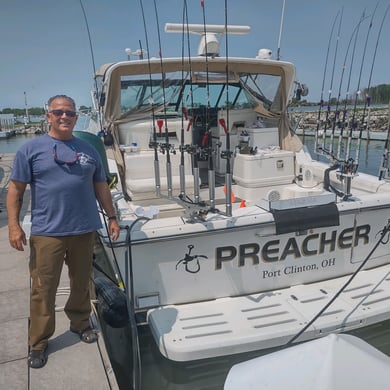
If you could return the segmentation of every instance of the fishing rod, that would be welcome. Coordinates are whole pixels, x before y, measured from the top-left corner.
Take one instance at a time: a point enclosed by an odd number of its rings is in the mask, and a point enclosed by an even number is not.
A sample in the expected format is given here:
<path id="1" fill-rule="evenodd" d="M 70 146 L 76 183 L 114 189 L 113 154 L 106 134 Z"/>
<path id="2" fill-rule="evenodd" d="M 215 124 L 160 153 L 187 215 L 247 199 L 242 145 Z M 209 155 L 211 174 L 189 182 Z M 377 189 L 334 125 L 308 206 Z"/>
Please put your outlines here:
<path id="1" fill-rule="evenodd" d="M 342 200 L 347 200 L 351 195 L 350 188 L 351 190 L 351 184 L 354 162 L 350 157 L 350 149 L 351 141 L 353 134 L 353 128 L 350 124 L 350 130 L 347 142 L 347 148 L 346 152 L 344 156 L 344 160 L 340 167 L 340 172 L 341 178 L 345 178 L 346 182 L 345 187 L 345 192 Z M 353 51 L 351 58 L 351 63 L 348 84 L 343 114 L 343 119 L 342 128 L 340 132 L 340 136 L 342 137 L 343 129 L 346 124 L 347 106 L 351 78 L 353 65 L 353 61 L 360 28 L 360 22 L 357 29 L 354 42 Z M 362 15 L 361 20 L 365 18 L 365 10 Z"/>
<path id="2" fill-rule="evenodd" d="M 186 195 L 185 194 L 185 162 L 184 157 L 185 153 L 184 130 L 184 119 L 188 120 L 186 109 L 182 103 L 181 127 L 180 146 L 180 164 L 179 168 L 180 182 L 180 191 L 179 198 L 185 199 Z M 186 0 L 184 0 L 183 5 L 183 13 L 182 18 L 183 22 L 182 31 L 182 62 L 181 79 L 182 83 L 181 88 L 182 100 L 183 98 L 183 94 L 185 85 L 184 72 L 184 48 L 185 26 L 184 22 L 187 14 L 187 4 Z M 188 22 L 187 25 L 187 35 L 189 34 L 188 29 Z"/>
<path id="3" fill-rule="evenodd" d="M 353 134 L 354 125 L 350 120 L 348 124 L 349 130 L 349 134 L 348 134 L 346 151 L 344 161 L 349 162 L 345 164 L 345 169 L 343 173 L 350 173 L 350 172 L 352 168 L 349 164 L 351 142 Z M 359 25 L 356 34 L 354 42 L 352 58 L 351 59 L 351 65 L 348 84 L 347 95 L 344 108 L 346 109 L 349 94 L 349 90 L 352 71 L 353 63 L 354 56 L 358 39 L 360 27 L 360 23 Z M 365 9 L 362 15 L 362 16 L 362 19 L 365 14 Z"/>
<path id="4" fill-rule="evenodd" d="M 285 4 L 285 0 L 283 0 L 282 10 L 281 17 L 279 32 L 278 40 L 277 57 L 278 58 L 276 58 L 279 62 L 280 58 L 281 41 L 283 26 L 284 22 Z"/>
<path id="5" fill-rule="evenodd" d="M 388 112 L 388 120 L 387 135 L 385 143 L 384 150 L 382 155 L 382 159 L 380 167 L 378 176 L 379 180 L 386 179 L 390 178 L 389 177 L 389 158 L 390 150 L 389 152 L 390 136 L 390 103 L 389 101 Z"/>
<path id="6" fill-rule="evenodd" d="M 154 96 L 152 76 L 150 58 L 149 42 L 147 30 L 146 23 L 145 15 L 142 0 L 140 0 L 140 5 L 142 16 L 145 36 L 148 66 L 149 72 L 150 101 L 150 103 L 152 106 L 152 131 L 153 141 L 148 143 L 150 148 L 151 146 L 154 150 L 154 166 L 155 182 L 155 186 L 156 196 L 159 197 L 161 196 L 161 182 L 158 152 L 157 132 L 156 127 L 156 123 L 154 103 Z"/>
<path id="7" fill-rule="evenodd" d="M 344 144 L 343 141 L 343 133 L 346 126 L 347 116 L 347 108 L 351 78 L 353 66 L 356 47 L 358 36 L 359 30 L 362 22 L 366 19 L 365 14 L 364 10 L 357 24 L 354 29 L 349 42 L 347 50 L 343 67 L 343 73 L 346 66 L 347 58 L 351 43 L 354 38 L 353 50 L 351 56 L 351 60 L 349 69 L 349 73 L 345 98 L 342 119 L 340 123 L 341 124 L 338 143 L 337 158 L 338 161 L 341 161 L 342 148 Z"/>
<path id="8" fill-rule="evenodd" d="M 372 14 L 368 29 L 366 36 L 360 68 L 357 89 L 355 96 L 353 113 L 351 123 L 351 131 L 356 130 L 358 124 L 356 120 L 357 107 L 358 97 L 361 93 L 360 88 L 361 79 L 362 75 L 363 67 L 365 59 L 367 47 L 368 42 L 370 33 L 372 28 L 374 18 L 379 2 L 375 6 L 374 12 Z M 356 173 L 358 165 L 359 151 L 361 143 L 362 131 L 363 129 L 361 125 L 357 143 L 355 147 L 356 147 L 355 152 L 355 160 L 353 160 L 352 170 L 352 174 Z M 352 159 L 350 155 L 347 155 L 348 159 Z M 352 142 L 352 136 L 348 141 Z M 348 146 L 347 144 L 347 149 L 349 149 Z"/>
<path id="9" fill-rule="evenodd" d="M 230 145 L 230 140 L 229 107 L 229 67 L 228 34 L 227 24 L 228 20 L 227 4 L 227 0 L 225 0 L 225 29 L 226 71 L 226 113 L 227 121 L 226 125 L 221 117 L 220 124 L 224 129 L 226 136 L 226 151 L 222 152 L 222 157 L 226 159 L 226 173 L 225 177 L 226 189 L 225 201 L 226 215 L 231 218 L 232 214 L 232 182 L 231 161 L 232 153 Z"/>
<path id="10" fill-rule="evenodd" d="M 334 29 L 340 12 L 339 10 L 333 22 L 331 30 L 329 37 L 326 55 L 323 76 L 322 83 L 320 100 L 320 104 L 317 117 L 317 124 L 315 134 L 314 151 L 317 153 L 319 149 L 318 146 L 318 142 L 319 134 L 321 119 L 321 114 L 324 102 L 324 90 L 327 70 L 328 64 L 329 55 Z"/>
<path id="11" fill-rule="evenodd" d="M 358 143 L 356 147 L 356 156 L 355 158 L 358 164 L 360 156 L 360 152 L 362 132 L 364 127 L 365 116 L 365 112 L 368 104 L 368 118 L 366 127 L 367 133 L 367 139 L 368 137 L 370 122 L 370 107 L 371 99 L 368 94 L 366 99 L 362 115 L 360 133 Z M 369 95 L 369 91 L 371 87 L 371 83 L 373 71 L 375 63 L 378 46 L 382 31 L 383 25 L 390 7 L 390 5 L 388 5 L 383 16 L 376 40 L 376 43 L 372 61 L 371 66 L 368 84 L 367 89 Z M 379 3 L 378 1 L 374 14 Z"/>
<path id="12" fill-rule="evenodd" d="M 199 150 L 198 146 L 193 144 L 193 137 L 191 137 L 191 145 L 188 146 L 188 151 L 191 155 L 192 164 L 193 178 L 194 195 L 193 203 L 198 204 L 200 201 L 200 179 L 198 159 L 199 157 Z M 187 39 L 188 58 L 189 68 L 189 89 L 190 105 L 192 110 L 194 106 L 193 97 L 192 67 L 190 38 L 189 37 L 190 34 L 188 18 L 188 11 L 187 2 L 188 1 L 184 0 L 185 10 L 185 20 Z M 189 120 L 186 131 L 188 132 L 191 128 L 193 124 L 194 119 L 193 117 L 194 115 L 193 110 L 191 119 L 187 117 Z M 187 111 L 183 111 L 183 115 L 188 115 Z M 182 106 L 184 107 L 184 96 L 182 96 L 183 102 Z"/>
<path id="13" fill-rule="evenodd" d="M 339 107 L 341 95 L 341 91 L 345 72 L 347 59 L 348 57 L 350 46 L 356 30 L 356 26 L 355 29 L 353 33 L 350 38 L 345 55 L 345 56 L 341 70 L 341 73 L 339 86 L 336 103 L 335 108 L 335 113 L 333 121 L 332 130 L 332 135 L 334 136 L 335 131 L 336 127 L 340 128 L 341 121 L 340 120 L 340 114 Z M 341 143 L 339 138 L 337 154 L 338 156 L 340 155 L 340 151 L 342 144 L 342 138 L 341 141 Z M 330 154 L 333 159 L 337 159 L 336 158 L 333 154 L 333 149 Z"/>
<path id="14" fill-rule="evenodd" d="M 214 167 L 213 154 L 212 137 L 210 133 L 210 95 L 209 80 L 208 57 L 209 54 L 208 51 L 207 34 L 205 12 L 204 0 L 201 0 L 201 4 L 203 20 L 203 31 L 205 47 L 205 54 L 206 76 L 206 125 L 206 131 L 202 141 L 202 147 L 206 148 L 208 160 L 208 179 L 209 193 L 210 209 L 213 210 L 215 209 L 215 174 Z"/>
<path id="15" fill-rule="evenodd" d="M 199 203 L 199 190 L 200 186 L 199 177 L 199 170 L 196 152 L 197 148 L 192 145 L 185 145 L 185 139 L 184 120 L 188 121 L 186 131 L 189 131 L 193 124 L 193 118 L 189 118 L 185 103 L 186 98 L 184 95 L 186 83 L 184 75 L 185 63 L 184 64 L 185 35 L 187 38 L 189 73 L 190 84 L 189 92 L 191 99 L 191 108 L 193 108 L 192 81 L 192 67 L 190 46 L 189 33 L 188 12 L 187 1 L 184 0 L 183 4 L 182 27 L 182 65 L 181 78 L 182 82 L 181 89 L 182 111 L 181 122 L 181 140 L 180 149 L 181 155 L 180 168 L 180 193 L 179 198 L 184 201 L 188 201 L 185 192 L 185 167 L 184 160 L 185 152 L 189 152 L 192 158 L 194 185 L 194 193 L 195 203 Z"/>
<path id="16" fill-rule="evenodd" d="M 183 84 L 181 93 L 182 105 L 182 126 L 184 131 L 184 117 L 188 122 L 186 130 L 188 132 L 193 125 L 194 121 L 195 111 L 193 97 L 192 63 L 191 58 L 191 52 L 189 34 L 193 32 L 199 26 L 189 25 L 188 20 L 187 8 L 185 3 L 184 14 L 184 19 L 182 25 L 170 24 L 166 24 L 165 29 L 166 32 L 182 32 L 184 42 L 184 32 L 186 29 L 187 35 L 188 58 L 189 76 L 189 90 L 185 95 L 185 84 Z M 198 143 L 194 141 L 193 137 L 190 145 L 185 145 L 180 147 L 183 151 L 187 151 L 191 156 L 194 192 L 193 193 L 193 200 L 179 194 L 179 199 L 182 203 L 183 207 L 187 208 L 190 213 L 192 219 L 199 215 L 198 211 L 194 205 L 198 205 L 204 208 L 204 202 L 200 202 L 200 185 L 199 160 L 201 157 L 201 149 Z M 191 113 L 187 112 L 185 105 L 188 98 L 190 98 Z M 182 61 L 183 69 L 185 68 L 184 59 L 183 61 L 184 55 L 182 55 Z M 202 139 L 202 147 L 203 149 L 204 139 Z M 202 157 L 206 154 L 202 152 Z M 204 209 L 201 211 L 204 215 Z M 190 114 L 191 117 L 187 116 Z"/>
<path id="17" fill-rule="evenodd" d="M 167 185 L 168 199 L 172 199 L 172 173 L 171 160 L 170 156 L 171 152 L 172 147 L 169 142 L 169 134 L 167 122 L 166 102 L 165 85 L 165 73 L 163 67 L 160 32 L 158 12 L 157 9 L 156 0 L 154 0 L 154 7 L 156 20 L 159 50 L 160 63 L 162 80 L 163 105 L 164 119 L 163 123 L 165 128 L 165 144 L 161 145 L 164 154 L 166 152 L 166 165 Z M 161 121 L 158 120 L 157 123 L 159 127 L 161 134 L 161 127 L 162 129 Z M 171 153 L 175 153 L 173 149 Z"/>
<path id="18" fill-rule="evenodd" d="M 361 22 L 365 19 L 364 12 L 354 29 L 349 40 L 342 68 L 335 111 L 335 117 L 334 115 L 332 130 L 331 151 L 327 152 L 330 158 L 335 162 L 331 167 L 327 169 L 324 182 L 324 188 L 325 188 L 333 192 L 338 196 L 346 200 L 350 196 L 349 193 L 351 182 L 347 177 L 347 195 L 338 190 L 330 184 L 329 175 L 332 170 L 338 169 L 343 173 L 347 172 L 350 165 L 350 161 L 345 161 L 342 165 L 341 156 L 343 141 L 343 131 L 345 124 L 347 112 L 346 106 L 347 104 L 352 71 L 352 65 L 353 63 L 356 45 L 357 35 Z M 340 112 L 338 108 L 340 103 L 341 91 L 348 57 L 351 44 L 355 37 L 354 50 L 351 59 L 351 63 L 346 96 L 343 112 L 343 118 L 340 122 Z M 337 158 L 333 152 L 333 139 L 336 126 L 336 122 L 340 130 L 337 151 Z"/>
<path id="19" fill-rule="evenodd" d="M 330 87 L 329 91 L 328 102 L 326 118 L 323 137 L 324 141 L 324 149 L 326 149 L 326 132 L 329 120 L 329 118 L 331 107 L 330 105 L 333 86 L 334 75 L 337 55 L 340 38 L 341 27 L 343 18 L 343 14 L 344 8 L 342 7 L 339 24 L 336 42 L 334 56 L 333 61 L 333 65 L 331 79 Z M 331 135 L 330 144 L 328 152 L 331 157 L 332 155 L 333 150 L 334 130 L 334 126 L 331 133 Z"/>
<path id="20" fill-rule="evenodd" d="M 87 31 L 88 38 L 90 50 L 91 60 L 92 62 L 93 74 L 95 90 L 95 95 L 93 101 L 99 102 L 98 101 L 99 91 L 96 77 L 96 67 L 95 62 L 94 53 L 91 36 L 87 17 L 84 6 L 83 5 L 82 0 L 79 0 L 80 5 L 82 10 Z M 101 130 L 102 128 L 102 120 L 99 107 L 99 103 L 97 108 L 96 106 L 98 117 L 99 127 Z"/>
<path id="21" fill-rule="evenodd" d="M 196 144 L 195 146 L 192 139 L 191 144 L 185 145 L 185 132 L 189 131 L 193 125 L 194 119 L 193 105 L 192 68 L 191 54 L 189 34 L 190 34 L 190 26 L 188 22 L 188 9 L 186 0 L 184 0 L 183 4 L 182 25 L 170 24 L 166 24 L 165 29 L 166 32 L 181 32 L 182 36 L 182 61 L 181 78 L 182 82 L 180 91 L 181 107 L 182 114 L 181 119 L 181 138 L 179 150 L 181 154 L 180 159 L 180 193 L 178 198 L 183 206 L 189 210 L 194 210 L 190 205 L 198 204 L 200 199 L 199 193 L 200 191 L 200 179 L 198 161 L 199 153 L 199 149 Z M 194 191 L 193 196 L 194 196 L 193 200 L 187 197 L 185 193 L 185 171 L 184 160 L 185 152 L 187 152 L 191 155 L 191 159 Z M 187 36 L 188 60 L 189 74 L 188 72 L 189 84 L 189 89 L 186 94 L 186 78 L 184 77 L 186 65 L 184 60 L 185 40 L 185 36 Z M 190 96 L 191 102 L 190 100 L 191 113 L 187 112 L 186 101 Z M 184 121 L 188 121 L 186 131 L 184 128 Z M 195 213 L 190 214 L 194 215 Z"/>
<path id="22" fill-rule="evenodd" d="M 193 144 L 193 137 L 191 137 L 191 144 L 188 148 L 191 155 L 193 175 L 194 198 L 193 202 L 197 205 L 200 201 L 200 179 L 198 159 L 199 157 L 199 150 L 198 145 Z M 194 105 L 193 98 L 192 64 L 191 57 L 190 33 L 189 28 L 188 13 L 187 2 L 188 1 L 184 0 L 185 6 L 185 16 L 187 36 L 188 61 L 189 63 L 189 92 L 191 109 L 193 110 Z M 193 124 L 194 119 L 193 118 L 194 115 L 192 111 L 192 116 L 189 120 L 186 131 L 189 131 Z"/>

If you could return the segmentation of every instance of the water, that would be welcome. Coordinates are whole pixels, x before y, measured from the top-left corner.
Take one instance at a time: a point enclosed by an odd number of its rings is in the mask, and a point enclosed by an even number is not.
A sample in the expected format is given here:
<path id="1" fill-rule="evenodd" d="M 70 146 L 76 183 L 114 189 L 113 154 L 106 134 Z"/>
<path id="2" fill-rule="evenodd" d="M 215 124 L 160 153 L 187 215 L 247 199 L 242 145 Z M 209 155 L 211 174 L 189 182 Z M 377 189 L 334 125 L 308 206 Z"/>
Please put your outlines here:
<path id="1" fill-rule="evenodd" d="M 362 140 L 360 149 L 359 170 L 361 172 L 371 174 L 375 176 L 378 176 L 379 167 L 381 163 L 382 158 L 384 149 L 384 141 L 376 140 Z M 315 138 L 312 136 L 301 136 L 300 138 L 308 148 L 313 158 L 314 159 L 318 159 L 321 161 L 328 162 L 329 160 L 324 156 L 317 155 L 313 153 L 314 147 Z M 352 156 L 355 156 L 354 146 L 351 148 L 352 152 Z M 329 147 L 328 143 L 326 147 Z"/>
<path id="2" fill-rule="evenodd" d="M 16 152 L 20 147 L 22 145 L 26 142 L 32 139 L 37 137 L 37 135 L 33 134 L 24 134 L 22 135 L 17 135 L 13 137 L 6 139 L 0 139 L 0 153 L 16 153 Z"/>
<path id="3" fill-rule="evenodd" d="M 40 135 L 32 134 L 19 134 L 7 139 L 0 139 L 0 153 L 16 153 L 20 146 L 26 142 Z M 93 133 L 98 133 L 98 127 L 95 121 L 88 115 L 80 114 L 77 121 L 76 125 L 74 129 L 76 131 L 89 131 Z"/>

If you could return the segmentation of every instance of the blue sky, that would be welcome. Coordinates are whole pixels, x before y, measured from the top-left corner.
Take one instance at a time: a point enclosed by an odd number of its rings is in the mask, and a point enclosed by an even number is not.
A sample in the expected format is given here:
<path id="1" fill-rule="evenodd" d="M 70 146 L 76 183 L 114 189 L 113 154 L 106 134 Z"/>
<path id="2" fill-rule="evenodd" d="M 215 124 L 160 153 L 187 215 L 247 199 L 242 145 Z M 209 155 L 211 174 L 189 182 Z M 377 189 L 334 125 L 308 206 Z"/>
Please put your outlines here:
<path id="1" fill-rule="evenodd" d="M 9 107 L 24 107 L 24 92 L 26 92 L 28 107 L 40 107 L 51 95 L 63 93 L 73 96 L 78 105 L 91 105 L 90 91 L 93 84 L 93 69 L 86 26 L 79 0 L 64 0 L 57 2 L 50 0 L 2 0 L 0 16 L 0 110 Z M 331 27 L 338 12 L 344 7 L 332 97 L 337 94 L 342 66 L 350 37 L 364 9 L 368 15 L 374 11 L 376 0 L 286 0 L 283 31 L 281 42 L 281 60 L 294 62 L 297 67 L 297 78 L 308 85 L 310 92 L 307 100 L 320 101 L 325 61 Z M 125 48 L 138 49 L 140 39 L 144 49 L 146 45 L 139 0 L 82 0 L 87 15 L 92 41 L 96 68 L 105 63 L 126 60 Z M 255 56 L 260 48 L 270 48 L 276 57 L 283 0 L 228 0 L 228 24 L 251 25 L 251 33 L 246 36 L 229 36 L 229 56 Z M 181 56 L 181 34 L 166 34 L 162 30 L 166 22 L 178 23 L 182 21 L 183 0 L 157 0 L 163 56 Z M 390 84 L 390 54 L 388 38 L 390 34 L 390 11 L 384 24 L 378 48 L 371 85 Z M 369 37 L 360 87 L 367 86 L 379 29 L 388 1 L 380 1 Z M 158 56 L 158 43 L 153 0 L 142 0 L 148 28 L 150 56 Z M 370 17 L 361 26 L 351 80 L 351 89 L 356 89 Z M 225 0 L 205 0 L 206 24 L 224 24 Z M 187 0 L 189 23 L 203 23 L 201 0 Z M 336 37 L 330 49 L 324 95 L 328 96 Z M 195 53 L 199 38 L 192 36 L 191 47 Z M 223 37 L 221 44 L 223 54 L 225 41 Z"/>

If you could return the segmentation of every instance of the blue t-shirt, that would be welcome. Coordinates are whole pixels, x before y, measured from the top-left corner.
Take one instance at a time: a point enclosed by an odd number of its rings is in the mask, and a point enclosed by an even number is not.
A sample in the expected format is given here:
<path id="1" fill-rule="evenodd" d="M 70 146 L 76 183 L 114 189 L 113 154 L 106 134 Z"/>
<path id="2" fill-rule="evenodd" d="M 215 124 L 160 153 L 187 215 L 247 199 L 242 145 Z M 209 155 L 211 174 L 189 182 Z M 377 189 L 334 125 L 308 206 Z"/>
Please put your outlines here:
<path id="1" fill-rule="evenodd" d="M 11 175 L 11 180 L 19 181 L 30 185 L 31 191 L 31 234 L 47 236 L 62 236 L 82 234 L 94 231 L 101 227 L 101 222 L 99 216 L 93 184 L 95 182 L 104 182 L 106 179 L 100 156 L 94 147 L 81 139 L 74 137 L 70 140 L 62 141 L 45 134 L 26 143 L 17 152 L 15 158 Z"/>

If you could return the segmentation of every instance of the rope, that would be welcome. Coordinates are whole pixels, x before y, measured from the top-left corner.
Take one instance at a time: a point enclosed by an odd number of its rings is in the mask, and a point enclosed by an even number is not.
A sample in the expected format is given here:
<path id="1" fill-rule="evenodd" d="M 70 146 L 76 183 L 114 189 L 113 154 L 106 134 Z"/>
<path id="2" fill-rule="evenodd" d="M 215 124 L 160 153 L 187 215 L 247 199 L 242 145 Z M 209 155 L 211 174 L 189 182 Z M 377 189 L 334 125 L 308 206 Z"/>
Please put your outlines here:
<path id="1" fill-rule="evenodd" d="M 318 314 L 314 316 L 312 320 L 307 323 L 306 326 L 287 342 L 285 346 L 289 346 L 296 340 L 316 321 L 329 307 L 340 295 L 352 281 L 366 264 L 381 242 L 382 243 L 386 243 L 383 240 L 385 236 L 390 230 L 390 219 L 387 224 L 383 229 L 381 233 L 381 236 L 365 259 L 355 271 L 347 281 L 334 296 L 318 313 Z"/>

